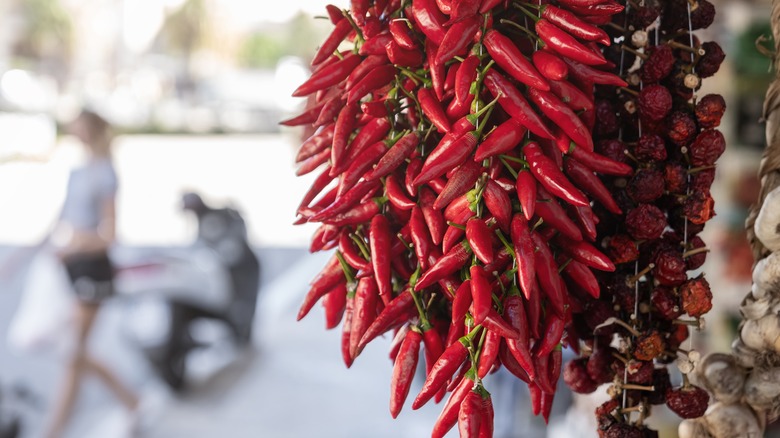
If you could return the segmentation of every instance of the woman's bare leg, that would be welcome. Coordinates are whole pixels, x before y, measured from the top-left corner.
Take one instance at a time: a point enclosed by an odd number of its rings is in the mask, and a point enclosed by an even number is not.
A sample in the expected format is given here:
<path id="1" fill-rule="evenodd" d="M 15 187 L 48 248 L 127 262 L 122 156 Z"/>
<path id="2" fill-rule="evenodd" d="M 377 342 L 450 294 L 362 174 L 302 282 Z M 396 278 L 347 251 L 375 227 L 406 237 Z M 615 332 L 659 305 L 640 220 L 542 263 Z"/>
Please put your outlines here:
<path id="1" fill-rule="evenodd" d="M 66 369 L 60 397 L 55 406 L 53 418 L 48 431 L 45 436 L 49 438 L 56 438 L 62 435 L 69 419 L 85 372 L 93 372 L 105 382 L 109 389 L 113 391 L 127 409 L 136 409 L 139 400 L 132 392 L 122 385 L 110 371 L 101 364 L 90 357 L 87 351 L 87 342 L 100 305 L 78 301 L 76 305 L 75 319 L 76 331 L 76 343 L 74 353 Z"/>

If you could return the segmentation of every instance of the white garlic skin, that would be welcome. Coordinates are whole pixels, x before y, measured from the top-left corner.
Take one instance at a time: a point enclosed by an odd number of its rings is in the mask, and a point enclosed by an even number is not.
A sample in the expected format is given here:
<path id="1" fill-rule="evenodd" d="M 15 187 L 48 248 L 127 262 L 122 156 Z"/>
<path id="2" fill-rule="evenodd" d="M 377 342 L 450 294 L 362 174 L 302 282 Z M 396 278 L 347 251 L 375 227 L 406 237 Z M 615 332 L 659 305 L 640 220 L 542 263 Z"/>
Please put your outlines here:
<path id="1" fill-rule="evenodd" d="M 750 369 L 756 366 L 756 359 L 758 352 L 746 346 L 742 340 L 739 337 L 732 342 L 732 354 L 738 365 L 746 369 Z"/>
<path id="2" fill-rule="evenodd" d="M 753 284 L 751 291 L 755 299 L 762 299 L 766 297 L 780 297 L 780 252 L 774 252 L 758 262 L 754 268 L 752 275 Z"/>
<path id="3" fill-rule="evenodd" d="M 754 369 L 746 380 L 744 389 L 746 402 L 756 409 L 766 410 L 771 409 L 776 402 L 780 399 L 780 368 L 772 368 L 770 369 Z"/>
<path id="4" fill-rule="evenodd" d="M 780 226 L 780 186 L 767 194 L 761 207 L 754 226 L 755 235 L 767 249 L 774 252 L 780 249 L 780 236 L 778 226 Z"/>
<path id="5" fill-rule="evenodd" d="M 737 364 L 736 360 L 733 356 L 719 353 L 707 355 L 698 368 L 699 382 L 711 393 L 716 400 L 728 404 L 737 402 L 742 396 L 745 382 L 745 370 Z"/>
<path id="6" fill-rule="evenodd" d="M 679 438 L 712 438 L 712 435 L 707 430 L 706 424 L 704 422 L 700 417 L 696 419 L 685 419 L 681 421 L 678 427 L 678 434 Z"/>
<path id="7" fill-rule="evenodd" d="M 750 348 L 759 351 L 770 349 L 776 352 L 780 352 L 780 318 L 775 314 L 768 314 L 757 320 L 746 320 L 740 332 L 740 338 L 745 345 Z"/>
<path id="8" fill-rule="evenodd" d="M 756 299 L 751 295 L 747 295 L 740 307 L 740 312 L 745 319 L 752 320 L 757 320 L 770 313 L 772 306 L 772 302 L 767 296 L 760 299 Z"/>
<path id="9" fill-rule="evenodd" d="M 703 418 L 707 425 L 707 429 L 713 438 L 759 438 L 763 437 L 763 430 L 752 410 L 747 406 L 740 404 L 730 404 L 716 403 L 709 408 Z"/>

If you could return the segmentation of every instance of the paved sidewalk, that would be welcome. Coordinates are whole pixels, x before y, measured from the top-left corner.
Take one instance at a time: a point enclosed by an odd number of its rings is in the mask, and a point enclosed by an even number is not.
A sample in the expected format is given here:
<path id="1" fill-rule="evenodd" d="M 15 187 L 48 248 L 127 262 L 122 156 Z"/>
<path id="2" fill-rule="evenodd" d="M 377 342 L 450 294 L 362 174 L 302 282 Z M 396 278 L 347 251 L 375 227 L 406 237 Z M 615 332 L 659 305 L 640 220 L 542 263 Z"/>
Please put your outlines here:
<path id="1" fill-rule="evenodd" d="M 264 272 L 256 322 L 253 348 L 220 372 L 179 396 L 168 392 L 124 334 L 123 319 L 132 303 L 121 299 L 111 301 L 100 315 L 95 332 L 93 350 L 138 390 L 165 395 L 169 399 L 158 412 L 158 421 L 143 436 L 153 438 L 187 437 L 192 438 L 227 436 L 236 438 L 251 437 L 293 438 L 314 436 L 338 438 L 428 437 L 441 406 L 430 404 L 417 411 L 405 407 L 398 419 L 391 419 L 388 406 L 391 363 L 387 357 L 389 339 L 380 339 L 368 346 L 348 371 L 344 366 L 339 351 L 340 330 L 324 331 L 324 319 L 319 304 L 301 323 L 294 320 L 306 285 L 327 260 L 325 256 L 308 254 L 305 250 L 260 248 L 259 253 Z M 0 382 L 22 381 L 48 403 L 57 389 L 61 369 L 60 360 L 56 356 L 19 354 L 9 350 L 4 341 L 0 346 Z M 525 420 L 531 416 L 523 393 L 524 387 L 498 373 L 487 380 L 500 411 L 496 413 L 497 437 L 543 437 L 541 419 Z M 110 428 L 121 411 L 108 393 L 93 381 L 89 381 L 77 406 L 69 438 L 122 438 L 120 433 Z M 0 285 L 0 339 L 5 340 L 9 320 L 19 300 L 23 277 L 21 272 Z M 43 418 L 42 412 L 27 412 L 28 437 L 38 436 Z M 15 248 L 0 248 L 0 261 Z M 412 392 L 422 384 L 419 375 Z"/>

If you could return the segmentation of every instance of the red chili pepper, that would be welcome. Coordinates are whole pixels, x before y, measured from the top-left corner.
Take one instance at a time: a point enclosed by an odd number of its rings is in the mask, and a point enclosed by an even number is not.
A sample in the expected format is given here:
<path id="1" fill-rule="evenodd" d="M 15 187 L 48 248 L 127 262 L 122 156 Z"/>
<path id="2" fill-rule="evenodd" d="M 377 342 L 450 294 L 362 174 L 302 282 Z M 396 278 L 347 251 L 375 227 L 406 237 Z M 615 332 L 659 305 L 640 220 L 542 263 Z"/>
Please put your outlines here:
<path id="1" fill-rule="evenodd" d="M 332 124 L 336 120 L 340 113 L 344 108 L 345 101 L 342 97 L 338 96 L 327 101 L 324 105 L 316 121 L 311 126 L 317 127 Z"/>
<path id="2" fill-rule="evenodd" d="M 473 160 L 479 162 L 489 157 L 506 153 L 513 150 L 522 142 L 527 130 L 518 120 L 512 118 L 502 123 L 489 133 L 483 141 L 477 147 Z"/>
<path id="3" fill-rule="evenodd" d="M 392 236 L 389 221 L 384 215 L 377 215 L 372 218 L 369 231 L 369 241 L 371 252 L 371 262 L 374 272 L 379 295 L 387 306 L 392 298 L 392 290 L 390 266 L 391 254 L 391 244 Z"/>
<path id="4" fill-rule="evenodd" d="M 570 260 L 564 269 L 564 273 L 568 275 L 570 279 L 594 298 L 598 299 L 600 295 L 600 286 L 596 278 L 591 269 L 575 260 Z"/>
<path id="5" fill-rule="evenodd" d="M 310 124 L 316 121 L 325 102 L 322 102 L 306 109 L 303 113 L 288 119 L 279 122 L 280 125 L 294 127 L 292 126 L 297 126 Z"/>
<path id="6" fill-rule="evenodd" d="M 597 4 L 593 4 L 585 6 L 572 4 L 567 4 L 567 8 L 572 12 L 579 15 L 596 16 L 611 16 L 618 14 L 624 10 L 624 6 L 614 1 L 608 1 Z"/>
<path id="7" fill-rule="evenodd" d="M 408 395 L 416 370 L 422 336 L 417 330 L 409 330 L 404 338 L 394 362 L 393 372 L 391 381 L 390 411 L 393 418 L 397 418 Z"/>
<path id="8" fill-rule="evenodd" d="M 444 24 L 446 20 L 445 16 L 441 13 L 434 0 L 418 0 L 411 3 L 411 9 L 412 15 L 417 25 L 426 37 L 438 46 L 442 43 L 445 35 Z"/>
<path id="9" fill-rule="evenodd" d="M 551 91 L 559 98 L 570 108 L 574 111 L 592 111 L 594 108 L 594 104 L 591 97 L 586 94 L 578 88 L 566 80 L 560 81 L 550 81 Z"/>
<path id="10" fill-rule="evenodd" d="M 617 215 L 621 215 L 622 211 L 616 203 L 609 190 L 597 176 L 588 168 L 574 159 L 570 158 L 564 161 L 564 170 L 571 180 L 603 205 L 609 211 Z"/>
<path id="11" fill-rule="evenodd" d="M 471 254 L 471 250 L 467 242 L 464 241 L 460 244 L 455 246 L 449 251 L 441 257 L 427 270 L 423 273 L 415 286 L 415 291 L 419 291 L 431 285 L 437 281 L 459 270 L 469 259 Z"/>
<path id="12" fill-rule="evenodd" d="M 506 0 L 483 0 L 481 5 L 479 11 L 480 14 L 484 14 L 488 12 L 493 8 L 505 1 Z"/>
<path id="13" fill-rule="evenodd" d="M 367 180 L 374 180 L 386 176 L 392 172 L 410 156 L 419 143 L 419 138 L 418 133 L 414 132 L 406 135 L 396 142 L 383 156 L 377 163 L 375 168 L 363 176 Z"/>
<path id="14" fill-rule="evenodd" d="M 528 88 L 528 94 L 530 99 L 543 113 L 559 127 L 578 145 L 590 150 L 593 150 L 593 142 L 591 134 L 582 122 L 570 108 L 554 94 L 551 92 Z"/>
<path id="15" fill-rule="evenodd" d="M 375 199 L 370 199 L 344 212 L 337 214 L 322 221 L 337 226 L 355 226 L 369 221 L 372 217 L 380 212 L 380 205 Z"/>
<path id="16" fill-rule="evenodd" d="M 416 206 L 415 202 L 411 200 L 406 196 L 402 187 L 397 181 L 394 175 L 388 175 L 385 181 L 385 194 L 390 204 L 399 209 L 407 211 Z"/>
<path id="17" fill-rule="evenodd" d="M 352 27 L 350 23 L 346 18 L 342 17 L 342 19 L 337 23 L 332 31 L 319 48 L 312 59 L 311 65 L 314 66 L 323 62 L 337 49 L 339 45 L 347 36 L 352 31 Z"/>
<path id="18" fill-rule="evenodd" d="M 356 118 L 359 108 L 356 104 L 349 104 L 340 112 L 336 121 L 334 131 L 331 152 L 331 162 L 333 167 L 338 167 L 342 165 L 342 161 L 351 134 L 355 126 Z"/>
<path id="19" fill-rule="evenodd" d="M 336 198 L 337 187 L 333 187 L 320 197 L 315 203 L 310 206 L 305 206 L 299 207 L 297 213 L 307 219 L 303 222 L 308 222 L 308 218 L 309 219 L 334 202 Z"/>
<path id="20" fill-rule="evenodd" d="M 473 390 L 466 395 L 459 408 L 458 419 L 458 424 L 459 436 L 462 438 L 478 438 L 482 418 L 481 411 L 481 396 Z"/>
<path id="21" fill-rule="evenodd" d="M 520 365 L 515 358 L 510 352 L 505 342 L 502 342 L 499 351 L 499 359 L 504 367 L 512 374 L 527 384 L 531 383 L 531 380 L 527 373 Z"/>
<path id="22" fill-rule="evenodd" d="M 323 172 L 316 178 L 309 189 L 304 196 L 299 205 L 297 211 L 300 211 L 302 207 L 307 207 L 321 192 L 333 179 L 329 174 L 329 168 L 325 168 Z"/>
<path id="23" fill-rule="evenodd" d="M 479 218 L 472 218 L 466 222 L 466 229 L 465 231 L 466 237 L 474 253 L 481 262 L 487 265 L 492 262 L 494 257 L 493 248 L 493 233 L 483 220 Z"/>
<path id="24" fill-rule="evenodd" d="M 378 296 L 376 281 L 368 276 L 360 279 L 355 293 L 350 331 L 349 353 L 351 358 L 355 358 L 359 352 L 357 347 L 359 342 L 366 330 L 376 317 L 376 311 Z"/>
<path id="25" fill-rule="evenodd" d="M 482 350 L 479 359 L 479 364 L 477 373 L 480 378 L 484 378 L 488 374 L 495 364 L 498 357 L 498 353 L 502 337 L 496 332 L 488 331 L 482 346 Z"/>
<path id="26" fill-rule="evenodd" d="M 395 361 L 399 352 L 402 343 L 407 333 L 410 329 L 410 324 L 404 324 L 399 328 L 395 330 L 395 333 L 391 342 L 389 350 L 389 357 L 391 361 Z"/>
<path id="27" fill-rule="evenodd" d="M 326 148 L 320 152 L 302 162 L 298 169 L 296 171 L 296 176 L 302 176 L 307 174 L 317 169 L 321 165 L 327 162 L 331 154 L 331 150 Z"/>
<path id="28" fill-rule="evenodd" d="M 466 315 L 472 302 L 471 280 L 467 279 L 457 289 L 452 303 L 451 314 L 451 321 L 450 328 L 454 327 L 463 328 Z M 448 335 L 446 346 L 448 346 L 460 337 L 453 339 Z"/>
<path id="29" fill-rule="evenodd" d="M 325 295 L 322 299 L 323 306 L 325 311 L 326 329 L 330 330 L 336 327 L 342 319 L 346 304 L 346 295 L 347 297 L 346 283 L 341 283 L 343 286 Z"/>
<path id="30" fill-rule="evenodd" d="M 385 99 L 377 100 L 366 102 L 362 102 L 360 105 L 361 111 L 366 115 L 375 118 L 380 118 L 379 119 L 387 117 L 394 113 L 397 107 L 391 100 Z"/>
<path id="31" fill-rule="evenodd" d="M 583 240 L 582 233 L 575 223 L 567 216 L 565 211 L 556 200 L 549 195 L 542 187 L 537 187 L 537 201 L 535 210 L 536 214 L 550 226 L 559 232 L 574 240 Z"/>
<path id="32" fill-rule="evenodd" d="M 540 343 L 535 346 L 534 350 L 534 354 L 538 356 L 547 356 L 559 345 L 563 335 L 565 324 L 565 320 L 563 317 L 556 314 L 548 314 L 546 317 L 544 332 Z M 543 373 L 547 370 L 539 370 L 539 373 Z"/>
<path id="33" fill-rule="evenodd" d="M 412 404 L 412 409 L 418 409 L 428 402 L 455 372 L 467 358 L 468 354 L 468 349 L 466 345 L 469 341 L 462 337 L 461 340 L 447 347 L 438 359 L 433 365 L 427 376 L 422 388 Z"/>
<path id="34" fill-rule="evenodd" d="M 362 176 L 374 166 L 387 151 L 387 146 L 384 141 L 379 141 L 364 149 L 363 153 L 355 160 L 351 162 L 347 168 L 341 175 L 339 182 L 339 196 L 345 193 L 355 186 Z"/>
<path id="35" fill-rule="evenodd" d="M 344 18 L 342 11 L 337 6 L 330 4 L 326 5 L 326 10 L 328 14 L 330 21 L 335 25 L 342 19 Z"/>
<path id="36" fill-rule="evenodd" d="M 537 88 L 543 90 L 550 90 L 549 85 L 545 79 L 534 66 L 525 56 L 512 40 L 495 30 L 489 30 L 484 37 L 484 43 L 490 55 L 493 59 L 505 72 L 518 81 L 532 88 Z"/>
<path id="37" fill-rule="evenodd" d="M 358 352 L 362 351 L 365 346 L 372 340 L 391 329 L 397 318 L 398 318 L 414 308 L 414 302 L 410 291 L 406 289 L 386 305 L 382 311 L 371 324 L 367 329 L 359 341 L 357 347 Z"/>
<path id="38" fill-rule="evenodd" d="M 495 97 L 499 96 L 498 101 L 499 105 L 513 118 L 525 126 L 533 133 L 543 138 L 553 138 L 553 134 L 543 121 L 513 84 L 495 70 L 491 69 L 485 74 L 484 83 L 490 93 Z"/>
<path id="39" fill-rule="evenodd" d="M 401 47 L 407 50 L 412 50 L 418 48 L 418 44 L 410 28 L 408 19 L 394 19 L 389 21 L 389 30 L 395 42 Z"/>
<path id="40" fill-rule="evenodd" d="M 427 182 L 443 174 L 447 171 L 463 163 L 469 156 L 476 146 L 477 142 L 476 132 L 470 131 L 457 138 L 447 134 L 428 156 L 424 163 L 419 175 L 414 180 L 414 185 L 419 185 Z"/>
<path id="41" fill-rule="evenodd" d="M 365 57 L 362 61 L 348 76 L 345 87 L 346 91 L 350 91 L 358 82 L 375 69 L 388 64 L 388 60 L 385 51 L 378 55 L 372 55 Z"/>
<path id="42" fill-rule="evenodd" d="M 474 214 L 471 209 L 470 201 L 468 195 L 463 195 L 448 205 L 444 212 L 444 218 L 448 222 L 463 226 Z"/>
<path id="43" fill-rule="evenodd" d="M 559 279 L 558 267 L 555 261 L 546 241 L 544 241 L 538 233 L 532 231 L 532 238 L 537 248 L 535 255 L 535 262 L 537 278 L 542 289 L 547 296 L 550 307 L 555 314 L 563 315 L 565 311 L 565 307 L 568 303 L 566 293 Z"/>
<path id="44" fill-rule="evenodd" d="M 474 383 L 473 378 L 467 373 L 458 386 L 452 393 L 442 410 L 432 430 L 431 438 L 443 438 L 452 427 L 456 424 L 460 406 L 465 397 L 471 390 Z"/>
<path id="45" fill-rule="evenodd" d="M 350 237 L 348 230 L 344 230 L 340 235 L 338 244 L 340 252 L 348 264 L 357 270 L 372 270 L 370 262 L 364 259 Z"/>
<path id="46" fill-rule="evenodd" d="M 420 206 L 434 245 L 440 245 L 445 232 L 446 232 L 446 224 L 441 211 L 433 208 L 436 196 L 431 190 L 426 187 L 422 187 L 419 192 Z"/>
<path id="47" fill-rule="evenodd" d="M 487 208 L 495 218 L 500 228 L 505 232 L 509 232 L 512 213 L 512 206 L 511 201 L 507 192 L 491 179 L 487 179 L 483 194 L 483 199 Z"/>
<path id="48" fill-rule="evenodd" d="M 392 65 L 385 65 L 376 68 L 369 74 L 363 77 L 360 81 L 356 83 L 348 93 L 347 103 L 351 104 L 356 102 L 368 94 L 388 84 L 395 78 L 396 72 L 396 68 Z"/>
<path id="49" fill-rule="evenodd" d="M 534 365 L 537 372 L 537 379 L 533 382 L 537 384 L 542 393 L 551 393 L 555 392 L 555 387 L 551 381 L 549 372 L 550 362 L 550 355 L 533 355 Z M 534 412 L 537 416 L 538 413 Z"/>
<path id="50" fill-rule="evenodd" d="M 355 292 L 353 291 L 348 293 L 345 308 L 344 320 L 342 325 L 341 348 L 342 358 L 347 368 L 350 368 L 355 358 L 350 353 L 350 338 L 352 330 L 351 329 L 352 324 Z"/>
<path id="51" fill-rule="evenodd" d="M 406 67 L 417 67 L 423 64 L 424 56 L 420 49 L 415 49 L 409 50 L 402 47 L 392 39 L 386 47 L 387 54 L 390 61 L 397 66 Z"/>
<path id="52" fill-rule="evenodd" d="M 545 78 L 552 81 L 559 81 L 564 79 L 568 74 L 568 66 L 555 54 L 545 50 L 536 50 L 532 55 L 532 62 L 541 75 Z"/>
<path id="53" fill-rule="evenodd" d="M 623 87 L 629 86 L 626 82 L 617 75 L 591 67 L 575 60 L 563 56 L 562 59 L 568 66 L 569 72 L 574 79 L 579 82 L 591 84 L 608 85 Z"/>
<path id="54" fill-rule="evenodd" d="M 489 280 L 483 269 L 478 265 L 472 265 L 470 269 L 471 279 L 471 284 L 473 315 L 475 324 L 481 324 L 485 319 L 492 306 L 492 288 Z"/>
<path id="55" fill-rule="evenodd" d="M 550 393 L 542 392 L 541 395 L 541 413 L 545 421 L 545 424 L 548 424 L 550 416 L 555 395 L 554 393 Z"/>
<path id="56" fill-rule="evenodd" d="M 428 88 L 420 88 L 417 93 L 417 97 L 421 108 L 426 117 L 432 122 L 439 132 L 446 133 L 451 131 L 451 125 L 444 110 L 439 102 L 434 95 L 432 90 Z"/>
<path id="57" fill-rule="evenodd" d="M 563 30 L 576 37 L 588 41 L 596 41 L 606 46 L 611 45 L 611 40 L 605 31 L 597 27 L 583 21 L 575 14 L 566 10 L 561 9 L 552 5 L 543 5 L 540 9 L 542 18 L 546 19 Z"/>
<path id="58" fill-rule="evenodd" d="M 344 276 L 337 258 L 334 255 L 312 284 L 310 289 L 302 303 L 297 318 L 298 321 L 305 317 L 317 301 L 336 287 L 341 283 L 345 281 Z"/>
<path id="59" fill-rule="evenodd" d="M 478 56 L 471 54 L 457 67 L 455 78 L 455 85 L 454 87 L 456 99 L 460 102 L 465 102 L 469 100 L 470 92 L 472 83 L 477 79 L 477 69 L 481 62 Z"/>
<path id="60" fill-rule="evenodd" d="M 502 337 L 508 339 L 519 339 L 521 335 L 518 331 L 502 318 L 502 316 L 497 313 L 496 310 L 491 308 L 482 324 L 488 330 L 497 332 Z"/>
<path id="61" fill-rule="evenodd" d="M 559 4 L 566 6 L 585 7 L 592 6 L 608 2 L 610 0 L 559 0 Z"/>
<path id="62" fill-rule="evenodd" d="M 433 209 L 440 209 L 445 208 L 455 199 L 461 196 L 471 189 L 474 185 L 482 172 L 482 166 L 470 160 L 467 160 L 457 168 L 447 182 L 444 188 L 437 197 L 433 205 Z"/>
<path id="63" fill-rule="evenodd" d="M 591 241 L 595 241 L 597 234 L 597 228 L 598 218 L 590 207 L 576 207 L 570 206 L 569 209 L 570 214 L 578 225 L 585 239 Z"/>
<path id="64" fill-rule="evenodd" d="M 633 169 L 630 165 L 613 160 L 609 158 L 587 150 L 580 147 L 572 147 L 570 153 L 571 157 L 575 159 L 591 170 L 595 172 L 607 175 L 622 176 L 626 176 L 633 173 Z"/>
<path id="65" fill-rule="evenodd" d="M 536 181 L 532 174 L 527 169 L 522 171 L 518 172 L 516 183 L 516 191 L 522 210 L 523 215 L 527 220 L 531 220 L 535 212 L 537 188 L 536 185 Z"/>
<path id="66" fill-rule="evenodd" d="M 390 129 L 390 124 L 388 120 L 384 118 L 373 119 L 361 128 L 359 132 L 349 144 L 343 163 L 337 167 L 333 167 L 331 174 L 335 176 L 342 173 L 362 155 L 368 147 L 384 140 Z"/>
<path id="67" fill-rule="evenodd" d="M 335 128 L 335 124 L 331 123 L 324 128 L 319 130 L 305 141 L 301 146 L 296 157 L 296 163 L 301 162 L 315 155 L 325 149 L 332 144 L 333 134 Z"/>
<path id="68" fill-rule="evenodd" d="M 530 336 L 528 323 L 521 297 L 516 294 L 507 297 L 504 301 L 504 317 L 512 327 L 516 329 L 520 334 L 519 339 L 506 339 L 506 343 L 508 351 L 530 381 L 536 380 L 536 371 L 534 367 L 533 360 L 529 348 L 529 342 Z"/>
<path id="69" fill-rule="evenodd" d="M 416 205 L 412 210 L 409 223 L 410 226 L 411 238 L 416 256 L 421 267 L 424 270 L 428 268 L 428 257 L 433 246 L 431 239 L 421 208 Z"/>
<path id="70" fill-rule="evenodd" d="M 439 46 L 436 56 L 436 62 L 442 64 L 448 62 L 455 56 L 459 54 L 463 54 L 467 48 L 468 43 L 472 40 L 479 29 L 482 21 L 482 17 L 478 15 L 473 15 L 457 21 L 452 24 L 447 31 Z"/>
<path id="71" fill-rule="evenodd" d="M 295 97 L 299 97 L 306 96 L 315 92 L 335 85 L 343 81 L 361 62 L 362 58 L 353 54 L 349 54 L 344 58 L 319 70 L 315 73 L 291 94 Z"/>
<path id="72" fill-rule="evenodd" d="M 517 273 L 518 283 L 526 299 L 530 299 L 532 290 L 536 280 L 536 274 L 534 248 L 534 243 L 531 237 L 531 232 L 527 220 L 519 213 L 513 216 L 511 223 L 511 236 L 517 262 Z"/>
<path id="73" fill-rule="evenodd" d="M 366 39 L 358 51 L 359 55 L 363 56 L 376 55 L 386 55 L 387 51 L 386 46 L 394 40 L 388 32 L 384 32 Z"/>
<path id="74" fill-rule="evenodd" d="M 550 48 L 559 54 L 564 58 L 568 58 L 586 65 L 601 65 L 607 63 L 603 55 L 597 54 L 585 46 L 568 33 L 546 19 L 541 19 L 536 22 L 535 27 L 536 32 L 540 39 Z"/>
<path id="75" fill-rule="evenodd" d="M 452 11 L 452 0 L 436 0 L 436 2 L 437 6 L 442 13 L 446 15 L 450 15 Z"/>
<path id="76" fill-rule="evenodd" d="M 558 236 L 556 241 L 566 253 L 576 260 L 592 268 L 603 271 L 612 272 L 615 270 L 615 265 L 609 258 L 589 243 L 584 241 L 573 241 L 563 236 Z"/>
<path id="77" fill-rule="evenodd" d="M 433 327 L 423 327 L 423 343 L 425 347 L 426 375 L 430 375 L 432 369 L 437 361 L 442 355 L 445 349 L 441 338 L 437 330 Z M 442 392 L 437 392 L 435 400 L 437 403 L 443 396 Z"/>
<path id="78" fill-rule="evenodd" d="M 589 205 L 589 202 L 585 195 L 574 186 L 551 160 L 543 154 L 541 149 L 538 144 L 534 142 L 530 142 L 523 147 L 523 151 L 526 159 L 529 163 L 531 172 L 539 183 L 546 189 L 554 195 L 561 198 L 573 205 Z"/>

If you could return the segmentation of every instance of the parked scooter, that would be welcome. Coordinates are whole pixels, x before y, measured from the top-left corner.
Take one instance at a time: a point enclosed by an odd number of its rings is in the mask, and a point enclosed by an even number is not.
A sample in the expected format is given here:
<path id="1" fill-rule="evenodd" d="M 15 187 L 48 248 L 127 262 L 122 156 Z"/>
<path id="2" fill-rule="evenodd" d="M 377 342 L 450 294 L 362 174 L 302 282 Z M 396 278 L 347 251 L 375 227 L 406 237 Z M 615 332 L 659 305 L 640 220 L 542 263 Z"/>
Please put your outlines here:
<path id="1" fill-rule="evenodd" d="M 192 246 L 178 254 L 174 252 L 145 259 L 118 263 L 117 289 L 122 294 L 138 296 L 137 308 L 144 314 L 138 321 L 144 321 L 132 325 L 144 353 L 161 377 L 175 390 L 183 389 L 187 381 L 189 363 L 195 353 L 223 347 L 228 343 L 231 347 L 244 348 L 250 343 L 259 285 L 260 265 L 248 242 L 246 226 L 240 214 L 232 208 L 211 208 L 197 194 L 189 193 L 183 196 L 183 209 L 196 215 L 198 227 L 197 237 Z M 157 326 L 148 324 L 152 314 L 156 314 Z M 226 329 L 214 331 L 216 326 Z M 137 335 L 146 329 L 146 335 Z"/>

